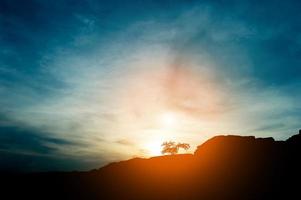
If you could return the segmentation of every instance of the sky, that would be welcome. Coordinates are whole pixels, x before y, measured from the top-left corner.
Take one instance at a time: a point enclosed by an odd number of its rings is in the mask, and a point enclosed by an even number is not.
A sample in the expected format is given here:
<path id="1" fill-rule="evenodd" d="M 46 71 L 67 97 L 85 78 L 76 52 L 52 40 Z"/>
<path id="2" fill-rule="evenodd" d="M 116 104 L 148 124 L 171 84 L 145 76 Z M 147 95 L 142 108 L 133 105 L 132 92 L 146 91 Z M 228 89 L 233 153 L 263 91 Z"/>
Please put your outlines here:
<path id="1" fill-rule="evenodd" d="M 160 154 L 160 145 L 165 141 L 187 142 L 192 145 L 189 152 L 193 152 L 197 146 L 215 135 L 254 135 L 258 137 L 273 137 L 278 140 L 284 140 L 297 133 L 300 128 L 301 114 L 301 2 L 292 0 L 258 1 L 237 0 L 221 1 L 153 0 L 137 1 L 95 0 L 79 1 L 73 0 L 57 1 L 35 0 L 22 1 L 10 0 L 0 0 L 0 170 L 39 171 L 72 170 L 87 170 L 100 167 L 110 162 L 132 158 L 156 156 Z"/>

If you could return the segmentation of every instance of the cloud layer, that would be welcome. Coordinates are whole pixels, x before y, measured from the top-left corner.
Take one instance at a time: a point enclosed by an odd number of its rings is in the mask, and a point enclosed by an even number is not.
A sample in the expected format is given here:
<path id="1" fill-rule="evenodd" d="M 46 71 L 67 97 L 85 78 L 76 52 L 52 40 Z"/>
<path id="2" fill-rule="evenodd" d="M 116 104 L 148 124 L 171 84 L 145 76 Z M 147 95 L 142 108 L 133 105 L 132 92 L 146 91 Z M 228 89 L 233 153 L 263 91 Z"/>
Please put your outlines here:
<path id="1" fill-rule="evenodd" d="M 148 146 L 172 139 L 191 143 L 193 147 L 216 134 L 225 133 L 274 137 L 278 139 L 284 139 L 295 133 L 300 126 L 301 112 L 301 96 L 299 92 L 301 84 L 301 74 L 300 59 L 301 47 L 300 6 L 298 1 L 264 1 L 256 4 L 249 1 L 204 1 L 180 2 L 168 1 L 130 1 L 126 4 L 116 1 L 90 1 L 81 2 L 66 1 L 59 3 L 52 3 L 45 1 L 1 1 L 0 6 L 0 116 L 0 151 L 3 158 L 0 163 L 5 168 L 18 166 L 21 161 L 27 169 L 41 170 L 70 169 L 90 169 L 111 161 L 138 156 L 149 156 Z M 174 112 L 178 121 L 176 126 L 169 130 L 163 129 L 157 119 L 165 112 Z"/>

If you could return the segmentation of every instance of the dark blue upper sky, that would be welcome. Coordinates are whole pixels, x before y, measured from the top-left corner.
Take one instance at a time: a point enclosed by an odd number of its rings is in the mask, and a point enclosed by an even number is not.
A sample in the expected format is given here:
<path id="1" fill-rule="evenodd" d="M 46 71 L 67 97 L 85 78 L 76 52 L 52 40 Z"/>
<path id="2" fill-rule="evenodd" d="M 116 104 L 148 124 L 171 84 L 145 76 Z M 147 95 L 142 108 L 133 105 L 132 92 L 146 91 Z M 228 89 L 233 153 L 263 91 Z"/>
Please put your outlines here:
<path id="1" fill-rule="evenodd" d="M 292 0 L 284 1 L 279 0 L 251 1 L 244 0 L 222 1 L 147 0 L 115 1 L 89 0 L 85 1 L 1 0 L 0 7 L 0 169 L 17 170 L 57 170 L 88 169 L 100 166 L 108 162 L 135 156 L 144 156 L 153 155 L 147 151 L 162 139 L 184 140 L 197 145 L 216 134 L 227 133 L 262 136 L 271 136 L 277 139 L 285 139 L 297 132 L 300 127 L 301 113 L 301 11 L 301 2 Z M 162 137 L 162 131 L 154 121 L 156 117 L 167 110 L 175 114 L 180 122 L 179 126 L 164 130 L 167 134 Z M 168 135 L 170 130 L 177 134 Z"/>

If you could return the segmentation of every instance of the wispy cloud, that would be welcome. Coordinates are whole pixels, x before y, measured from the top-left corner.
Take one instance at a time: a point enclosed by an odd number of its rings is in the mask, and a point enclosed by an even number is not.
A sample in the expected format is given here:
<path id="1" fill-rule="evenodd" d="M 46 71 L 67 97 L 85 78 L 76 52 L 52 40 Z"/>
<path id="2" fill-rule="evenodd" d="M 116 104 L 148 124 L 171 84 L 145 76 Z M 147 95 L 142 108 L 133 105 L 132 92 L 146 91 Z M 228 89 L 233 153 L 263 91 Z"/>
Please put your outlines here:
<path id="1" fill-rule="evenodd" d="M 236 2 L 234 6 L 208 2 L 188 4 L 182 3 L 173 5 L 145 2 L 143 7 L 153 8 L 144 10 L 139 5 L 126 7 L 109 4 L 105 6 L 94 1 L 89 3 L 72 5 L 39 2 L 31 6 L 32 14 L 13 4 L 5 3 L 5 12 L 1 12 L 1 24 L 6 24 L 7 29 L 1 28 L 0 43 L 3 47 L 0 53 L 0 98 L 1 112 L 6 118 L 0 125 L 11 124 L 35 130 L 37 136 L 26 136 L 32 138 L 39 137 L 43 138 L 43 147 L 55 150 L 56 155 L 66 155 L 79 160 L 85 160 L 95 167 L 102 163 L 145 153 L 145 143 L 167 139 L 184 140 L 196 145 L 217 133 L 250 134 L 260 136 L 272 136 L 278 139 L 283 139 L 295 133 L 300 119 L 300 96 L 298 92 L 300 85 L 300 60 L 298 56 L 301 48 L 297 40 L 300 36 L 298 25 L 298 12 L 292 7 L 283 2 L 286 6 L 282 13 L 291 13 L 285 20 L 280 17 L 278 8 L 268 5 L 258 6 L 246 1 Z M 158 118 L 162 112 L 173 110 L 180 121 L 173 130 L 161 130 Z M 282 22 L 280 27 L 273 26 L 275 17 Z M 56 15 L 43 13 L 49 6 Z M 0 138 L 0 143 L 9 144 L 9 141 Z M 265 17 L 260 13 L 262 9 L 267 11 Z M 30 145 L 39 147 L 40 143 Z"/>

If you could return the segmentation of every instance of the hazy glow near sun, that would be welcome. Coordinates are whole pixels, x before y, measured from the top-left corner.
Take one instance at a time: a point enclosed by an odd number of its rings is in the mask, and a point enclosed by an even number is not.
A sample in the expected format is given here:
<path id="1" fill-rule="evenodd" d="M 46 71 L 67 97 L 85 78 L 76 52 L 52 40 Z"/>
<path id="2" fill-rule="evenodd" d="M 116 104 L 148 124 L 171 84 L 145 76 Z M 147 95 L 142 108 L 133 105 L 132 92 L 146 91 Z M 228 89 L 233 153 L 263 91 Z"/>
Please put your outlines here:
<path id="1" fill-rule="evenodd" d="M 156 156 L 161 155 L 162 148 L 161 144 L 166 141 L 187 142 L 194 146 L 192 138 L 201 138 L 200 131 L 208 133 L 211 129 L 210 123 L 220 112 L 220 102 L 222 102 L 222 96 L 214 82 L 210 73 L 203 70 L 199 71 L 196 64 L 185 60 L 181 61 L 182 63 L 175 64 L 163 61 L 154 63 L 149 61 L 149 59 L 139 59 L 139 62 L 131 64 L 133 68 L 137 67 L 138 71 L 133 71 L 118 88 L 115 92 L 116 102 L 113 98 L 112 107 L 116 108 L 116 117 L 113 125 L 117 132 L 124 133 L 119 137 L 124 137 L 128 140 L 133 141 L 132 149 L 129 150 L 129 154 L 133 152 L 134 155 L 138 154 L 142 156 Z M 135 153 L 137 148 L 140 153 Z M 142 70 L 140 66 L 144 66 Z"/>
<path id="2" fill-rule="evenodd" d="M 176 117 L 173 113 L 169 112 L 165 112 L 167 113 L 163 113 L 160 117 L 161 124 L 162 124 L 164 128 L 173 128 L 174 125 L 175 127 L 176 121 Z"/>
<path id="3" fill-rule="evenodd" d="M 161 144 L 164 142 L 160 140 L 162 139 L 156 139 L 152 141 L 150 141 L 147 145 L 146 143 L 145 147 L 147 150 L 149 155 L 152 156 L 156 156 L 161 155 Z"/>
<path id="4" fill-rule="evenodd" d="M 169 134 L 171 130 L 174 130 L 177 123 L 177 118 L 175 113 L 171 112 L 165 112 L 158 115 L 159 126 L 157 132 L 155 136 L 150 138 L 149 139 L 144 146 L 150 156 L 156 156 L 161 155 L 161 148 L 162 150 L 161 144 L 171 136 Z"/>

